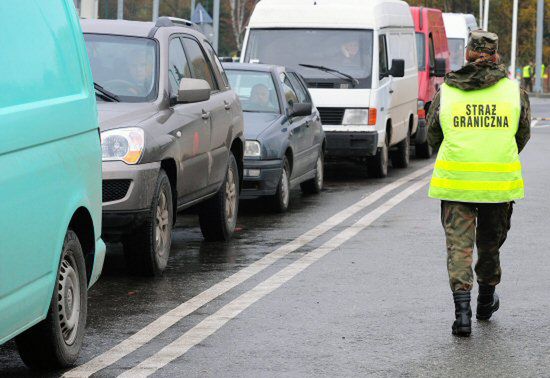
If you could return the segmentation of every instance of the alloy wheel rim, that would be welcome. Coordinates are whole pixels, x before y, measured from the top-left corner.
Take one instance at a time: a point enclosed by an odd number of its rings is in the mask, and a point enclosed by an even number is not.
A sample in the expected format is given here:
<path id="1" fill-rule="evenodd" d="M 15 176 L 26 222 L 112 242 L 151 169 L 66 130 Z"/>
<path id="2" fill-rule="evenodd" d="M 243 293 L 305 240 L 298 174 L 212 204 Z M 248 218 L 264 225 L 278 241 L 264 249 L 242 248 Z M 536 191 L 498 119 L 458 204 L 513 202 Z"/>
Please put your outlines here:
<path id="1" fill-rule="evenodd" d="M 81 310 L 80 289 L 78 270 L 75 260 L 69 256 L 65 256 L 61 264 L 58 279 L 57 291 L 58 299 L 58 314 L 61 331 L 64 342 L 68 345 L 72 345 L 77 337 Z"/>
<path id="2" fill-rule="evenodd" d="M 289 199 L 289 190 L 288 175 L 286 167 L 285 169 L 284 167 L 281 185 L 281 192 L 283 204 L 286 207 L 288 205 Z"/>
<path id="3" fill-rule="evenodd" d="M 234 170 L 229 169 L 227 177 L 227 181 L 225 190 L 226 202 L 226 217 L 229 224 L 231 224 L 235 215 L 237 190 L 236 187 L 235 177 L 233 171 Z"/>
<path id="4" fill-rule="evenodd" d="M 164 191 L 161 191 L 157 205 L 155 218 L 156 222 L 155 238 L 156 244 L 156 252 L 159 257 L 163 257 L 167 251 L 165 251 L 170 236 L 169 215 L 168 203 L 166 195 Z"/>
<path id="5" fill-rule="evenodd" d="M 317 162 L 316 171 L 317 169 L 317 184 L 320 189 L 321 189 L 323 183 L 324 177 L 324 170 L 322 158 L 319 155 Z"/>

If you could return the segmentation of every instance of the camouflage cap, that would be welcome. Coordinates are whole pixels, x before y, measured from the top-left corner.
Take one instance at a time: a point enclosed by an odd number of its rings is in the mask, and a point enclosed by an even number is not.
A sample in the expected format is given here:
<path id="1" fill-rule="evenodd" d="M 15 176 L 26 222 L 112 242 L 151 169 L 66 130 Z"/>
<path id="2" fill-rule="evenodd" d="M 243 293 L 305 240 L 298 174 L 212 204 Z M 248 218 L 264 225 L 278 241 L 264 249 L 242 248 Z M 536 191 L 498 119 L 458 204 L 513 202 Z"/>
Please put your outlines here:
<path id="1" fill-rule="evenodd" d="M 498 35 L 494 33 L 481 30 L 475 30 L 470 33 L 470 35 L 467 47 L 470 50 L 479 52 L 484 53 L 491 54 L 491 55 L 496 53 L 498 49 Z"/>

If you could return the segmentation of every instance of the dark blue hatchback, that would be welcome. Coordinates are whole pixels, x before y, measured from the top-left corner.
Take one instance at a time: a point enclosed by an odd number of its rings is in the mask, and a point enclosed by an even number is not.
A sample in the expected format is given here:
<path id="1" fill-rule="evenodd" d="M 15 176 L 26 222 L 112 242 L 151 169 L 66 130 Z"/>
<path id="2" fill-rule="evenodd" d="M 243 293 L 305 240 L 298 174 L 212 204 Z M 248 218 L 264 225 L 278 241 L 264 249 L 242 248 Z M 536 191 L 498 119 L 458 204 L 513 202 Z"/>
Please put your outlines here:
<path id="1" fill-rule="evenodd" d="M 288 209 L 290 197 L 290 189 L 300 184 L 303 193 L 320 193 L 323 184 L 325 137 L 320 120 L 319 113 L 313 104 L 307 86 L 299 74 L 279 66 L 255 64 L 228 63 L 224 65 L 231 87 L 238 95 L 241 101 L 244 114 L 246 144 L 244 162 L 244 180 L 241 198 L 246 199 L 261 197 L 267 197 L 276 211 L 283 212 Z"/>

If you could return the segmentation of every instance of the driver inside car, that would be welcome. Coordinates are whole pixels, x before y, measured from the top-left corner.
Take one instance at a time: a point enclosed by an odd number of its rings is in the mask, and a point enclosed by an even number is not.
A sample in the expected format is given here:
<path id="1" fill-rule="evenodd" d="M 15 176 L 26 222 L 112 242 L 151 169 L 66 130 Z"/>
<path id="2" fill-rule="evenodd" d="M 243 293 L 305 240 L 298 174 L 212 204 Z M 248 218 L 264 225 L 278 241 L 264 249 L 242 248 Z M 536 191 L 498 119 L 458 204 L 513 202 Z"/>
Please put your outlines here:
<path id="1" fill-rule="evenodd" d="M 269 89 L 265 85 L 261 84 L 256 84 L 251 91 L 250 99 L 250 103 L 255 110 L 272 110 L 273 108 L 270 97 Z"/>

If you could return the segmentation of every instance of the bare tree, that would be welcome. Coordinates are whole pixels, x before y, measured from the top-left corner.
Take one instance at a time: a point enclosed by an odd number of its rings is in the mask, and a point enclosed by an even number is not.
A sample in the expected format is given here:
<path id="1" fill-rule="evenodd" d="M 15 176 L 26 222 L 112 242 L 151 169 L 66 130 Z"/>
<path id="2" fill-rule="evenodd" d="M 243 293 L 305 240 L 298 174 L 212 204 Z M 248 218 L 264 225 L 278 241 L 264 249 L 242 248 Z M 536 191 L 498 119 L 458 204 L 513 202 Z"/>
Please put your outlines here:
<path id="1" fill-rule="evenodd" d="M 229 0 L 230 12 L 232 28 L 236 46 L 240 51 L 242 47 L 242 41 L 248 19 L 250 15 L 250 12 L 259 0 Z"/>

